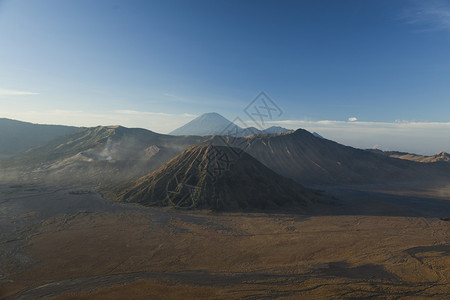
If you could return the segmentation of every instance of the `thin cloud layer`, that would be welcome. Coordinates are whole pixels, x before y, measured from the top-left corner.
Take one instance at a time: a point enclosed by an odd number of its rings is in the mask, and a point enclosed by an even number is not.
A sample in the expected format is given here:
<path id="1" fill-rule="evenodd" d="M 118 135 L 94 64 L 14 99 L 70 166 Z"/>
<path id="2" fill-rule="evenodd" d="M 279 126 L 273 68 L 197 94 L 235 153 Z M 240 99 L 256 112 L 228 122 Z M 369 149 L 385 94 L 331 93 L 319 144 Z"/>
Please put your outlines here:
<path id="1" fill-rule="evenodd" d="M 450 31 L 450 6 L 448 2 L 438 1 L 423 1 L 421 5 L 413 8 L 405 9 L 402 14 L 401 19 L 407 24 L 413 25 L 420 26 L 419 31 L 433 31 L 446 30 Z"/>
<path id="2" fill-rule="evenodd" d="M 25 91 L 6 89 L 0 88 L 0 96 L 16 96 L 33 95 L 39 95 L 39 93 L 27 91 Z"/>
<path id="3" fill-rule="evenodd" d="M 115 113 L 131 115 L 139 115 L 158 116 L 168 116 L 166 117 L 178 116 L 177 114 L 173 114 L 158 112 L 137 111 L 135 111 L 137 110 L 116 110 Z M 186 113 L 184 113 L 180 115 L 192 118 L 197 117 L 197 115 L 190 114 Z"/>

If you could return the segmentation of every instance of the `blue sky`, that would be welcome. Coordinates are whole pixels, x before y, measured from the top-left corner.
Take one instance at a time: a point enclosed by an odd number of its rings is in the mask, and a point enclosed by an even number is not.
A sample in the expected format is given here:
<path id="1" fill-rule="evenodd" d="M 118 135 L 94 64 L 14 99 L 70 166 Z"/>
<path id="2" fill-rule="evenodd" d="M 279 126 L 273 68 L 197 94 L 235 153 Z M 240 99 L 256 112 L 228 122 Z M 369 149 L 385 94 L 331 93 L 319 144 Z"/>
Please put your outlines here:
<path id="1" fill-rule="evenodd" d="M 284 112 L 273 124 L 294 128 L 320 129 L 329 138 L 358 147 L 372 147 L 429 153 L 450 150 L 450 119 L 450 1 L 379 0 L 375 1 L 248 1 L 95 1 L 91 0 L 17 1 L 0 0 L 0 116 L 35 122 L 93 126 L 99 124 L 121 124 L 132 127 L 142 127 L 166 133 L 205 112 L 216 111 L 231 119 L 244 115 L 243 110 L 260 91 L 265 91 Z"/>

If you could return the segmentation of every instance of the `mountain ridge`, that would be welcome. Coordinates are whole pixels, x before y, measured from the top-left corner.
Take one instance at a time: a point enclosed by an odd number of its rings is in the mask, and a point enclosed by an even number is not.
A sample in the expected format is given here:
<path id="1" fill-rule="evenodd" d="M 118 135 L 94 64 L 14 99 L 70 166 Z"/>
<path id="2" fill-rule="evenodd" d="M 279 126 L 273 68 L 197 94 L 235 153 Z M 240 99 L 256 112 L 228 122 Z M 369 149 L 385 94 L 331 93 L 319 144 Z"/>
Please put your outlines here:
<path id="1" fill-rule="evenodd" d="M 35 124 L 34 123 L 26 122 L 5 118 L 0 118 L 0 156 L 10 156 L 24 151 L 28 149 L 49 141 L 55 138 L 75 131 L 78 127 L 59 125 Z"/>
<path id="2" fill-rule="evenodd" d="M 389 157 L 412 161 L 423 163 L 439 163 L 444 162 L 442 163 L 450 162 L 450 154 L 444 151 L 442 151 L 436 154 L 427 156 L 428 155 L 423 155 L 411 153 L 395 151 L 384 151 L 377 149 L 370 149 L 367 151 L 371 151 L 375 153 L 380 153 L 378 154 L 389 156 Z"/>
<path id="3" fill-rule="evenodd" d="M 75 180 L 86 183 L 93 182 L 100 184 L 122 181 L 137 178 L 157 169 L 176 156 L 192 146 L 204 145 L 227 146 L 238 155 L 244 152 L 249 154 L 276 173 L 305 185 L 338 184 L 359 184 L 418 180 L 424 177 L 430 180 L 436 178 L 448 180 L 449 164 L 427 164 L 394 158 L 381 154 L 342 145 L 327 139 L 320 139 L 302 128 L 294 131 L 271 134 L 262 134 L 243 137 L 229 136 L 176 136 L 160 134 L 144 129 L 135 129 L 118 126 L 101 126 L 89 128 L 81 128 L 76 132 L 53 140 L 45 144 L 31 149 L 23 154 L 10 159 L 0 161 L 0 166 L 18 169 L 25 167 L 33 172 L 25 173 L 30 177 L 39 174 L 51 176 L 52 180 Z"/>

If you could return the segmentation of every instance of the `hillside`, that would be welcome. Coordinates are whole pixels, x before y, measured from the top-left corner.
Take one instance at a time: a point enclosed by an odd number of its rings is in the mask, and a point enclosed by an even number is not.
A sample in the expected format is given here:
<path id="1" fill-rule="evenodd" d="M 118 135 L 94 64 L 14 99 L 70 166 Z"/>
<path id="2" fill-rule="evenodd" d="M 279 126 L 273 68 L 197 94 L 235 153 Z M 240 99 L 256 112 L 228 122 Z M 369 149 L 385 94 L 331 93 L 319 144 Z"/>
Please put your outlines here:
<path id="1" fill-rule="evenodd" d="M 77 127 L 54 125 L 46 125 L 36 124 L 14 120 L 4 118 L 0 118 L 0 158 L 10 156 L 21 152 L 38 145 L 49 141 L 59 136 L 71 133 L 77 130 Z"/>
<path id="2" fill-rule="evenodd" d="M 303 206 L 314 201 L 319 197 L 315 193 L 304 188 L 294 182 L 275 173 L 247 154 L 236 156 L 230 147 L 210 146 L 196 146 L 188 149 L 173 159 L 156 171 L 118 189 L 114 198 L 120 201 L 133 202 L 151 206 L 171 206 L 183 208 L 204 208 L 216 210 L 267 209 L 275 209 L 285 206 Z"/>
<path id="3" fill-rule="evenodd" d="M 175 156 L 191 146 L 200 143 L 200 137 L 177 137 L 155 133 L 149 130 L 134 128 L 127 128 L 119 126 L 99 126 L 91 128 L 81 128 L 70 134 L 54 139 L 49 142 L 26 151 L 22 154 L 0 162 L 0 166 L 12 169 L 9 173 L 22 170 L 20 177 L 26 177 L 43 176 L 46 180 L 75 182 L 84 184 L 89 183 L 111 183 L 141 176 L 152 170 L 156 169 Z"/>

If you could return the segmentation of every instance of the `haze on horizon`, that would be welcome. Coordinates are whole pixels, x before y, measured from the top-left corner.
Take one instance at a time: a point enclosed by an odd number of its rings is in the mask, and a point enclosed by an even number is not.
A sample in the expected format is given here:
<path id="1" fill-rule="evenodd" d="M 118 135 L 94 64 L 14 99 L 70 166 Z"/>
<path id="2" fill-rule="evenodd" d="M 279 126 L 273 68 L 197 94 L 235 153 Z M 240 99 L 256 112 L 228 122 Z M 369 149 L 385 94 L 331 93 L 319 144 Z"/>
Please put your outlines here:
<path id="1" fill-rule="evenodd" d="M 276 1 L 59 1 L 54 0 L 22 1 L 0 0 L 0 116 L 30 122 L 85 126 L 118 124 L 130 127 L 142 127 L 158 132 L 167 133 L 206 112 L 216 111 L 232 121 L 235 117 L 245 118 L 244 109 L 260 91 L 265 91 L 284 112 L 267 126 L 277 125 L 293 129 L 304 128 L 344 144 L 362 148 L 377 147 L 384 150 L 396 150 L 426 154 L 450 150 L 449 96 L 450 92 L 450 1 Z"/>

